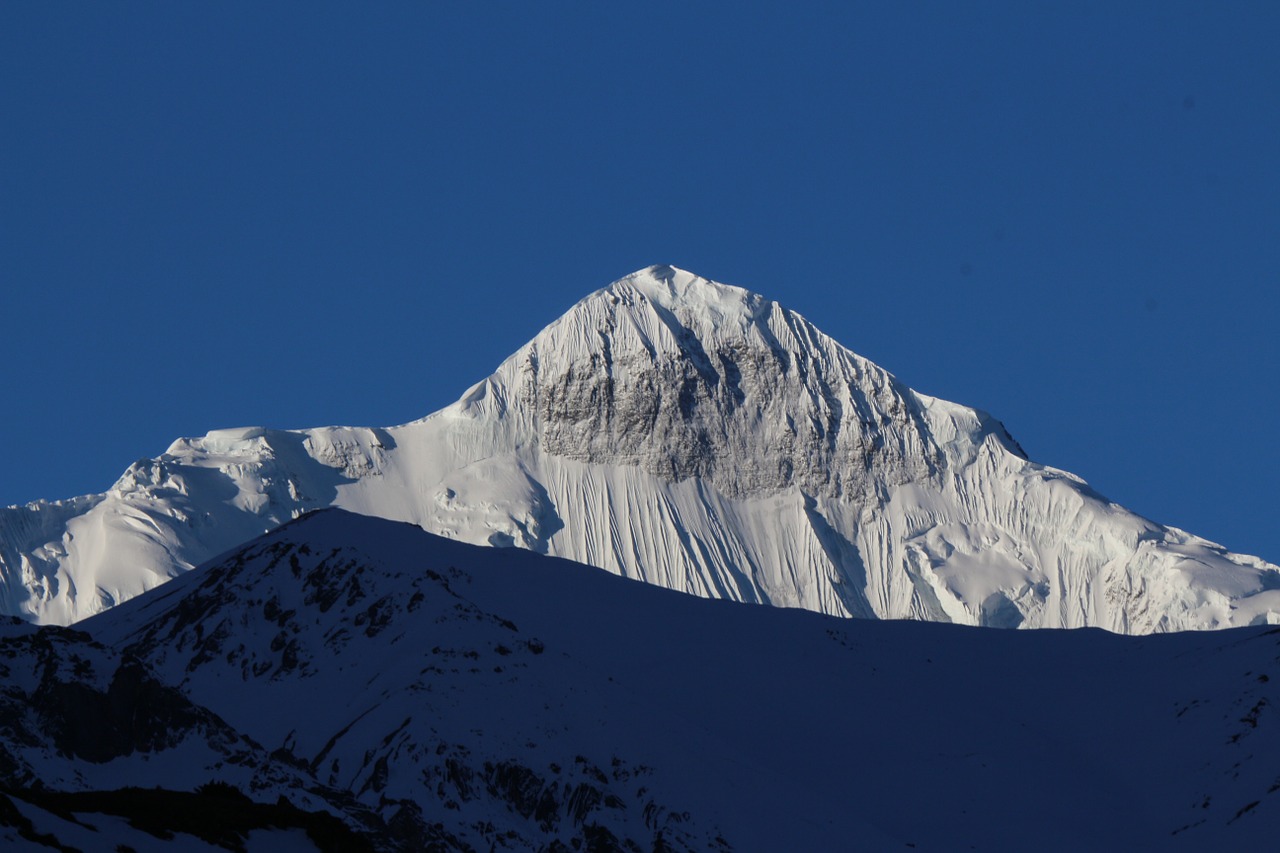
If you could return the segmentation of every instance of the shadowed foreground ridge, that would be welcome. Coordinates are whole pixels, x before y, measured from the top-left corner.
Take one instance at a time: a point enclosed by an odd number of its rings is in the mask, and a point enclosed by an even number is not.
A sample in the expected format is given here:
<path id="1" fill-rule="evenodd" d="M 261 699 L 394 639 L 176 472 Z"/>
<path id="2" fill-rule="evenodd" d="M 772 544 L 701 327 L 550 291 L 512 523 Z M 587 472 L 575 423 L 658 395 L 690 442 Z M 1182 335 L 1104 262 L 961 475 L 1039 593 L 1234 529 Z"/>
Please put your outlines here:
<path id="1" fill-rule="evenodd" d="M 412 526 L 330 510 L 311 514 L 72 630 L 12 623 L 1 632 L 0 838 L 16 849 L 38 849 L 32 835 L 87 850 L 125 842 L 140 850 L 158 833 L 193 850 L 199 838 L 214 849 L 323 849 L 316 837 L 328 815 L 374 850 L 915 850 L 1242 849 L 1263 844 L 1280 826 L 1280 775 L 1267 759 L 1279 746 L 1280 630 L 1267 627 L 1137 638 L 1096 631 L 1003 632 L 914 622 L 849 621 L 798 611 L 701 600 L 518 549 L 483 548 L 435 537 Z M 241 796 L 251 801 L 237 823 L 205 819 Z M 48 699 L 75 689 L 75 702 Z M 158 824 L 157 811 L 183 817 Z"/>

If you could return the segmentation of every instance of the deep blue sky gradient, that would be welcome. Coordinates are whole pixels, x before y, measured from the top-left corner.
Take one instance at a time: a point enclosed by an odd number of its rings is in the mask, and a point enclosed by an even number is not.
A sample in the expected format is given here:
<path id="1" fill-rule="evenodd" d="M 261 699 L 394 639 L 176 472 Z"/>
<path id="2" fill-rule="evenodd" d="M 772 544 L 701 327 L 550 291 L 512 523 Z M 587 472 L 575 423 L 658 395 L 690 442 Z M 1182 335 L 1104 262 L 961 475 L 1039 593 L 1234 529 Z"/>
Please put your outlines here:
<path id="1" fill-rule="evenodd" d="M 173 438 L 228 426 L 391 425 L 442 407 L 586 293 L 649 263 L 669 263 L 776 298 L 921 391 L 985 409 L 999 416 L 1035 459 L 1079 473 L 1105 494 L 1146 515 L 1278 562 L 1280 228 L 1280 6 L 1269 3 L 736 3 L 234 4 L 30 4 L 0 6 L 0 391 L 0 505 L 105 490 L 132 460 L 161 453 Z"/>

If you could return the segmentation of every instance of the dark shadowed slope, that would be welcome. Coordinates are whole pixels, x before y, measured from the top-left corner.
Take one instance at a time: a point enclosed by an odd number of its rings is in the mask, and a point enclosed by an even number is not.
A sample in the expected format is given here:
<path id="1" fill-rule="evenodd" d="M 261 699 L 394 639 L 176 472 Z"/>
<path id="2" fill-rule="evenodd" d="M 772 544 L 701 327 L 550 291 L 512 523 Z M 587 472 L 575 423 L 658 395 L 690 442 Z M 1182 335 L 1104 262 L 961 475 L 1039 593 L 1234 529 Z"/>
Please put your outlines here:
<path id="1" fill-rule="evenodd" d="M 12 672 L 50 669 L 36 646 L 63 643 L 56 660 L 92 657 L 97 693 L 111 693 L 108 671 L 138 670 L 173 707 L 172 737 L 126 736 L 111 755 L 78 754 L 56 736 L 57 725 L 94 725 L 90 720 L 34 725 L 32 737 L 5 732 L 7 754 L 54 790 L 77 791 L 132 785 L 189 791 L 206 781 L 226 781 L 262 804 L 290 799 L 303 811 L 326 811 L 386 849 L 572 849 L 707 850 L 918 850 L 1241 849 L 1266 843 L 1280 827 L 1279 631 L 1268 628 L 1131 638 L 1094 631 L 1009 632 L 910 622 L 848 621 L 802 611 L 697 599 L 521 550 L 482 548 L 434 537 L 415 527 L 331 510 L 307 516 L 82 626 L 92 636 L 14 628 L 5 646 Z M 6 681 L 13 703 L 41 688 L 26 676 Z"/>

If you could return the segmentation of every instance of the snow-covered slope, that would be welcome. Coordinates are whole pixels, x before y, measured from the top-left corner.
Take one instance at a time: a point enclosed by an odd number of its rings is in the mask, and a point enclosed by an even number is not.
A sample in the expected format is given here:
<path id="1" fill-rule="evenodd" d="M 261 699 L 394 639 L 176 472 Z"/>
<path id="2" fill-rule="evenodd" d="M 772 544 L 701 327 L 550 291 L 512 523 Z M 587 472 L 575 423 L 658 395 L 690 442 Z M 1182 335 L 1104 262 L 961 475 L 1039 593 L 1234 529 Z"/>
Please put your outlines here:
<path id="1" fill-rule="evenodd" d="M 229 785 L 297 820 L 306 811 L 332 814 L 379 849 L 776 851 L 781 850 L 1263 850 L 1280 826 L 1280 781 L 1273 759 L 1280 747 L 1280 635 L 1273 627 L 1135 638 L 1094 631 L 1009 632 L 930 624 L 837 619 L 806 612 L 701 600 L 516 549 L 483 548 L 434 537 L 412 526 L 331 510 L 311 514 L 160 588 L 71 629 L 13 626 L 0 635 L 7 727 L 0 732 L 0 839 L 18 850 L 22 840 L 4 814 L 4 798 L 39 829 L 66 841 L 97 835 L 84 849 L 113 849 L 129 825 L 190 832 L 150 813 L 142 799 Z M 103 789 L 133 788 L 114 813 Z"/>
<path id="2" fill-rule="evenodd" d="M 136 462 L 106 495 L 0 510 L 0 580 L 3 611 L 41 622 L 69 623 L 129 598 L 311 508 L 334 506 L 411 523 L 460 541 L 526 548 L 700 596 L 805 608 L 828 614 L 1026 627 L 1098 626 L 1127 634 L 1280 622 L 1280 569 L 1145 519 L 1107 501 L 1073 475 L 1029 461 L 999 422 L 982 412 L 918 394 L 772 300 L 668 267 L 650 267 L 586 297 L 452 405 L 420 421 L 389 429 L 225 430 L 175 442 L 161 457 Z"/>

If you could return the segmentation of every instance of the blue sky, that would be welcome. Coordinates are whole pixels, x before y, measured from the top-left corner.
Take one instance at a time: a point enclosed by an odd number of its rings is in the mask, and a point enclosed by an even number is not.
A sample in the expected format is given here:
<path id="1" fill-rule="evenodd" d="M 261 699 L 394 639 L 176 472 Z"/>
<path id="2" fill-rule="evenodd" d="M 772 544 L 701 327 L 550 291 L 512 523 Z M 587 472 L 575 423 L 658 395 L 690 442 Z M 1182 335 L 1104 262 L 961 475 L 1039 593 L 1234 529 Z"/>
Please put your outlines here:
<path id="1" fill-rule="evenodd" d="M 649 263 L 670 263 L 774 297 L 921 391 L 993 411 L 1037 460 L 1073 471 L 1135 511 L 1277 562 L 1280 263 L 1280 7 L 1270 3 L 1029 3 L 699 4 L 4 4 L 0 19 L 0 350 L 4 416 L 0 423 L 0 505 L 105 490 L 132 460 L 161 453 L 173 438 L 237 424 L 279 427 L 407 422 L 448 403 L 584 294 Z"/>

